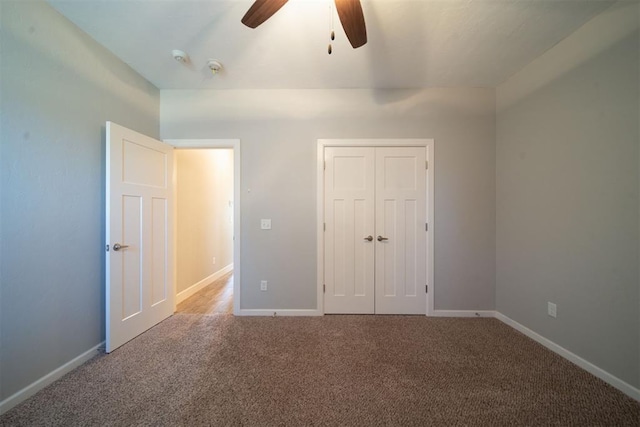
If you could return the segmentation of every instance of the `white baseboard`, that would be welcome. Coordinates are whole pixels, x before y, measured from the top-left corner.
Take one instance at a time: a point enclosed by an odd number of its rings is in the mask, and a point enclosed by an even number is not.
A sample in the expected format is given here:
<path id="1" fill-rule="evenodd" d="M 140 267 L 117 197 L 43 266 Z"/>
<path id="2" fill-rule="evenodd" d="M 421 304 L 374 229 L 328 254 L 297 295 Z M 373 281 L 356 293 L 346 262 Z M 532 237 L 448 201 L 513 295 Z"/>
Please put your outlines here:
<path id="1" fill-rule="evenodd" d="M 559 345 L 535 332 L 510 318 L 496 311 L 495 317 L 499 320 L 541 344 L 547 348 L 614 387 L 635 400 L 640 401 L 640 390 L 589 362 Z"/>
<path id="2" fill-rule="evenodd" d="M 435 310 L 427 316 L 434 317 L 477 317 L 490 318 L 495 317 L 496 313 L 495 311 L 487 310 Z"/>
<path id="3" fill-rule="evenodd" d="M 188 288 L 176 294 L 176 304 L 178 304 L 190 297 L 205 287 L 226 274 L 233 270 L 233 263 L 232 263 L 221 269 L 209 276 L 194 284 Z"/>
<path id="4" fill-rule="evenodd" d="M 0 402 L 0 416 L 32 396 L 49 385 L 83 364 L 97 354 L 100 347 L 104 348 L 105 342 L 99 344 L 49 373 L 11 396 Z"/>
<path id="5" fill-rule="evenodd" d="M 260 309 L 241 309 L 237 315 L 242 316 L 273 316 L 271 317 L 280 316 L 321 316 L 324 314 L 320 311 L 315 309 L 303 309 L 299 310 L 283 309 L 274 309 L 270 310 Z"/>

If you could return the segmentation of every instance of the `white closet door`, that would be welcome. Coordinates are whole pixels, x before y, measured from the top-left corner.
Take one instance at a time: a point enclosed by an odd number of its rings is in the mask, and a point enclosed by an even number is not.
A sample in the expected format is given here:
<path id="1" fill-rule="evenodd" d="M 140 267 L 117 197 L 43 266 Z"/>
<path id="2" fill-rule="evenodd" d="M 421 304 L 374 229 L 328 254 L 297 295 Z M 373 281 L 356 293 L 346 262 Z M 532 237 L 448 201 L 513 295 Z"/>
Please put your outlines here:
<path id="1" fill-rule="evenodd" d="M 374 232 L 374 178 L 375 148 L 327 147 L 325 151 L 325 198 L 324 202 L 325 216 L 325 313 L 348 313 L 369 314 L 374 313 L 374 251 L 375 247 Z"/>
<path id="2" fill-rule="evenodd" d="M 375 314 L 426 314 L 426 241 L 427 234 L 425 229 L 426 217 L 426 151 L 424 147 L 376 148 L 376 209 Z"/>
<path id="3" fill-rule="evenodd" d="M 325 152 L 325 212 L 324 255 L 325 313 L 377 314 L 426 314 L 427 301 L 425 288 L 427 283 L 427 234 L 425 227 L 427 216 L 426 149 L 422 147 L 326 147 Z"/>

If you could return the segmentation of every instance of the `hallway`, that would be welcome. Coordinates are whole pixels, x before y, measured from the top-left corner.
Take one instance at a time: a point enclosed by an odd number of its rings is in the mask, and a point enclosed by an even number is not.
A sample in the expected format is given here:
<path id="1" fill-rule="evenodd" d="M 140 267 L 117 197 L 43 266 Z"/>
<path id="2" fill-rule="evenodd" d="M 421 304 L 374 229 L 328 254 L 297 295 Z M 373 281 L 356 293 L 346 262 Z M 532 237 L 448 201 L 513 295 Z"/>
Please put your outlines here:
<path id="1" fill-rule="evenodd" d="M 176 313 L 191 314 L 202 314 L 206 315 L 215 314 L 233 314 L 233 272 L 229 272 L 187 299 L 180 303 L 177 307 Z"/>

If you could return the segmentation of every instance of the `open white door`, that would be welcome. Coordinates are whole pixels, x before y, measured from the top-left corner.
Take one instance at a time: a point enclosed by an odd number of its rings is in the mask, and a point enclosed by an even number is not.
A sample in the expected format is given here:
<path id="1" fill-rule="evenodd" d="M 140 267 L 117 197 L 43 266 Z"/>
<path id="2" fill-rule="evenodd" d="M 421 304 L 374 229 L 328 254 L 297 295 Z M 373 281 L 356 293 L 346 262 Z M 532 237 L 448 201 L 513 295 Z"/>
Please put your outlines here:
<path id="1" fill-rule="evenodd" d="M 173 147 L 152 138 L 107 121 L 106 129 L 106 351 L 110 352 L 173 314 L 174 302 L 172 261 L 173 211 Z"/>

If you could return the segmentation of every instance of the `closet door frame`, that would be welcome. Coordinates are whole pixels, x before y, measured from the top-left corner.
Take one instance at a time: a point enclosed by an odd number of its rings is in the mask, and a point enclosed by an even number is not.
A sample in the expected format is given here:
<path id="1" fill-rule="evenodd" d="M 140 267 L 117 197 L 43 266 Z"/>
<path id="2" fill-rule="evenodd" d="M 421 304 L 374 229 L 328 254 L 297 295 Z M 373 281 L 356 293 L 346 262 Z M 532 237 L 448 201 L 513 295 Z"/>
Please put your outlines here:
<path id="1" fill-rule="evenodd" d="M 325 221 L 324 214 L 324 183 L 325 147 L 425 147 L 426 157 L 428 164 L 427 170 L 426 201 L 427 205 L 426 209 L 428 229 L 427 234 L 427 251 L 425 260 L 427 268 L 427 281 L 428 291 L 426 295 L 427 301 L 426 316 L 434 315 L 434 295 L 435 291 L 434 278 L 434 234 L 435 230 L 434 205 L 434 195 L 435 143 L 434 139 L 375 139 L 318 139 L 317 144 L 317 270 L 317 309 L 318 313 L 324 313 L 324 225 Z"/>

